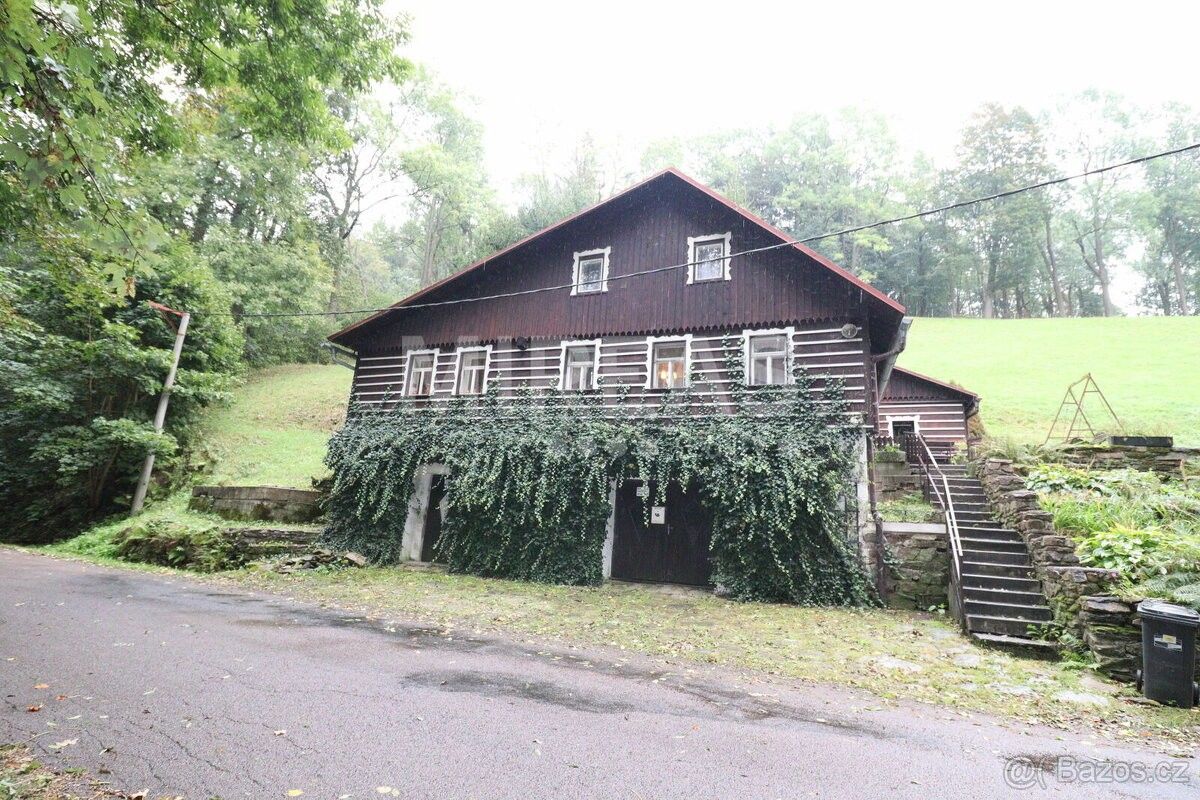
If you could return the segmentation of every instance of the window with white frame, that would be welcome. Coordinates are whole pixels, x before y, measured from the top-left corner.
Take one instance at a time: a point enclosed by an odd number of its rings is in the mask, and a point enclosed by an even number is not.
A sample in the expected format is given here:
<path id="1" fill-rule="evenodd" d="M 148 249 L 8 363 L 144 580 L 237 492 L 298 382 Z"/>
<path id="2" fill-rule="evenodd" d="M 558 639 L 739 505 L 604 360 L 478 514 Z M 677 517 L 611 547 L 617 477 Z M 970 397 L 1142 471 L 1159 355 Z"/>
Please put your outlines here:
<path id="1" fill-rule="evenodd" d="M 478 395 L 483 393 L 485 387 L 488 356 L 488 352 L 486 348 L 461 349 L 458 354 L 458 372 L 456 382 L 456 393 L 460 395 Z"/>
<path id="2" fill-rule="evenodd" d="M 406 382 L 407 383 L 405 395 L 410 396 L 427 396 L 432 394 L 435 370 L 436 352 L 432 351 L 411 352 L 408 359 Z"/>
<path id="3" fill-rule="evenodd" d="M 563 389 L 567 391 L 581 391 L 595 389 L 597 345 L 593 343 L 564 345 L 563 371 L 561 384 Z"/>
<path id="4" fill-rule="evenodd" d="M 607 280 L 611 248 L 599 249 L 574 253 L 574 273 L 572 291 L 572 295 L 592 294 L 607 291 Z"/>
<path id="5" fill-rule="evenodd" d="M 725 280 L 729 280 L 731 276 L 730 267 L 730 251 L 731 233 L 725 233 L 688 238 L 688 284 L 694 283 Z"/>
<path id="6" fill-rule="evenodd" d="M 784 331 L 759 334 L 748 334 L 746 362 L 748 385 L 755 386 L 782 385 L 788 383 L 789 363 L 789 335 Z"/>
<path id="7" fill-rule="evenodd" d="M 681 389 L 687 387 L 687 340 L 668 340 L 651 343 L 651 389 Z"/>

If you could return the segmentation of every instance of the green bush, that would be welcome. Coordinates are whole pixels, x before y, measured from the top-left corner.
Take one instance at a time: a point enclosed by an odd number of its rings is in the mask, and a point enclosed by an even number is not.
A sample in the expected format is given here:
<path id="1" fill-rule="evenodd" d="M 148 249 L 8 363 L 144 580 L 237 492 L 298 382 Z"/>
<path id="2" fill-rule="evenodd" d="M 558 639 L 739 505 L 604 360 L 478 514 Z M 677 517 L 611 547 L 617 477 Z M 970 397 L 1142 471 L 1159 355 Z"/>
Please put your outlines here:
<path id="1" fill-rule="evenodd" d="M 210 572 L 236 568 L 244 565 L 245 561 L 235 544 L 215 525 L 196 525 L 166 520 L 150 520 L 131 524 L 118 533 L 115 539 L 115 555 L 123 560 Z"/>

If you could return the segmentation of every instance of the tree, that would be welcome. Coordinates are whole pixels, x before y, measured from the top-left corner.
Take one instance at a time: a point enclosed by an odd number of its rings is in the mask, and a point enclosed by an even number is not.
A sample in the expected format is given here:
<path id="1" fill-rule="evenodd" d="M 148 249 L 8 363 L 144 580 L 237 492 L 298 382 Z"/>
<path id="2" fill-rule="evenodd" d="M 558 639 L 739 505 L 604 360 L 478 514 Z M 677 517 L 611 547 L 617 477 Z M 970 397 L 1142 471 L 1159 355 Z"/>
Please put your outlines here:
<path id="1" fill-rule="evenodd" d="M 1030 313 L 1029 272 L 1032 259 L 1037 258 L 1037 242 L 1031 234 L 1045 213 L 1043 196 L 1028 193 L 970 207 L 954 215 L 953 219 L 969 238 L 975 253 L 974 274 L 981 317 L 992 318 L 1001 310 L 1012 316 L 1022 316 Z M 963 198 L 982 197 L 1045 180 L 1050 173 L 1041 127 L 1029 112 L 1019 107 L 1008 109 L 990 103 L 979 110 L 964 131 L 958 149 L 957 186 Z"/>
<path id="2" fill-rule="evenodd" d="M 1200 160 L 1193 152 L 1174 157 L 1151 161 L 1146 166 L 1147 197 L 1138 221 L 1147 247 L 1141 270 L 1157 290 L 1169 287 L 1167 292 L 1158 291 L 1159 306 L 1166 315 L 1175 311 L 1182 315 L 1195 314 L 1200 303 Z M 1168 147 L 1178 147 L 1200 141 L 1200 118 L 1194 110 L 1181 105 L 1169 105 L 1164 112 Z"/>
<path id="3" fill-rule="evenodd" d="M 1095 279 L 1100 291 L 1104 316 L 1114 316 L 1118 311 L 1111 295 L 1111 264 L 1113 259 L 1123 256 L 1131 234 L 1133 209 L 1137 201 L 1129 171 L 1111 171 L 1084 177 L 1073 185 L 1068 217 L 1082 262 Z M 1132 118 L 1118 96 L 1091 90 L 1083 93 L 1060 109 L 1054 128 L 1060 137 L 1059 155 L 1073 169 L 1087 170 L 1133 158 L 1141 149 L 1135 132 Z"/>

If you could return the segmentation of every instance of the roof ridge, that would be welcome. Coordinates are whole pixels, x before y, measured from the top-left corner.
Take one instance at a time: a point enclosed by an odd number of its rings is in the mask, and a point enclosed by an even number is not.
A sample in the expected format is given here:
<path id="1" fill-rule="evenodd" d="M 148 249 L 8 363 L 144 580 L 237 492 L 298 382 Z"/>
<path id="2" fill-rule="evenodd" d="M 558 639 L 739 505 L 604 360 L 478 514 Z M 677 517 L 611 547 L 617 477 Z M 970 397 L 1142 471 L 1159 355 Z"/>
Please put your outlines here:
<path id="1" fill-rule="evenodd" d="M 906 312 L 902 305 L 882 292 L 802 243 L 796 241 L 788 234 L 673 166 L 669 166 L 620 191 L 486 256 L 415 292 L 386 308 L 376 312 L 329 335 L 328 339 L 335 342 L 351 332 L 381 319 L 397 309 L 402 308 L 513 251 L 669 175 L 706 195 L 765 231 L 810 257 L 819 265 L 855 285 L 876 300 L 902 314 Z"/>

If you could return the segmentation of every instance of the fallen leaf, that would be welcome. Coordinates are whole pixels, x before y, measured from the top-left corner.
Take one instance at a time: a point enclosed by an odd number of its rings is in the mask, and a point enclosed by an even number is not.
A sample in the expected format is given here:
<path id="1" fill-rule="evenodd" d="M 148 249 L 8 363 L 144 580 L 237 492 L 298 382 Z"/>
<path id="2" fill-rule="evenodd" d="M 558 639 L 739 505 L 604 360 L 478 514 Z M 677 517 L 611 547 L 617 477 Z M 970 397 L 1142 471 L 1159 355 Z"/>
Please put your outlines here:
<path id="1" fill-rule="evenodd" d="M 45 683 L 41 683 L 34 685 L 33 689 L 39 690 L 43 690 L 49 688 L 49 685 Z"/>
<path id="2" fill-rule="evenodd" d="M 78 739 L 76 738 L 74 739 L 70 739 L 64 740 L 60 742 L 54 743 L 49 746 L 53 749 L 61 749 L 68 746 L 72 746 L 78 743 Z"/>
<path id="3" fill-rule="evenodd" d="M 299 789 L 291 789 L 286 792 L 288 797 L 296 797 L 300 796 L 304 794 L 303 790 Z"/>
<path id="4" fill-rule="evenodd" d="M 281 730 L 276 730 L 274 731 L 274 735 L 278 736 L 282 736 L 286 735 L 287 731 L 284 729 L 279 729 Z"/>
<path id="5" fill-rule="evenodd" d="M 392 792 L 392 787 L 388 786 L 376 786 L 376 792 L 380 794 L 386 794 Z"/>
<path id="6" fill-rule="evenodd" d="M 31 713 L 35 713 L 41 710 L 42 706 L 40 705 L 29 705 L 26 710 Z"/>
<path id="7" fill-rule="evenodd" d="M 68 695 L 66 695 L 61 694 L 56 696 L 55 700 L 62 701 L 68 699 Z"/>

